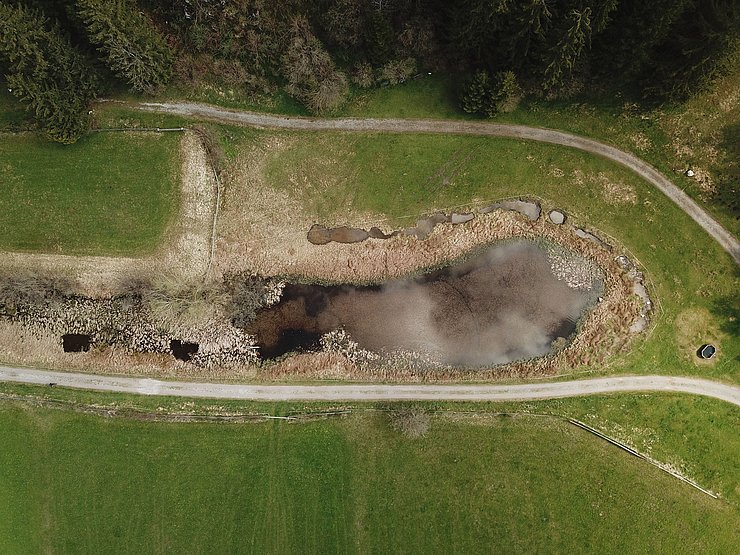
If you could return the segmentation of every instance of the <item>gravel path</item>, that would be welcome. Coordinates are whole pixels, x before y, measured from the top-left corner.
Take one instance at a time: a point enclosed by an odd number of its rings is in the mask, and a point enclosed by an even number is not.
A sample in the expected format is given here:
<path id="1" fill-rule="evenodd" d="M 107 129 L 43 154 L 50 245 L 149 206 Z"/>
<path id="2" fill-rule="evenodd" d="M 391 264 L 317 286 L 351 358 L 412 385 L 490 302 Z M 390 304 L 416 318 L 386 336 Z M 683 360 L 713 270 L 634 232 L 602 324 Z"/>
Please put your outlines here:
<path id="1" fill-rule="evenodd" d="M 186 103 L 136 103 L 131 106 L 141 110 L 174 114 L 182 116 L 202 118 L 246 126 L 306 130 L 330 130 L 410 133 L 438 133 L 480 135 L 526 139 L 568 146 L 589 152 L 612 160 L 630 169 L 652 184 L 667 196 L 708 233 L 740 264 L 740 242 L 725 229 L 685 193 L 654 168 L 636 156 L 604 143 L 572 134 L 554 130 L 517 125 L 446 120 L 386 119 L 360 118 L 336 118 L 328 119 L 281 116 L 250 112 L 230 110 L 204 104 Z"/>
<path id="2" fill-rule="evenodd" d="M 62 387 L 147 395 L 271 401 L 375 401 L 424 400 L 470 401 L 516 401 L 573 397 L 609 393 L 644 391 L 679 392 L 715 398 L 740 406 L 740 387 L 696 378 L 656 376 L 635 376 L 598 378 L 549 383 L 535 383 L 516 385 L 368 385 L 360 384 L 338 385 L 246 385 L 174 381 L 25 369 L 0 366 L 0 381 L 39 384 L 53 383 Z"/>

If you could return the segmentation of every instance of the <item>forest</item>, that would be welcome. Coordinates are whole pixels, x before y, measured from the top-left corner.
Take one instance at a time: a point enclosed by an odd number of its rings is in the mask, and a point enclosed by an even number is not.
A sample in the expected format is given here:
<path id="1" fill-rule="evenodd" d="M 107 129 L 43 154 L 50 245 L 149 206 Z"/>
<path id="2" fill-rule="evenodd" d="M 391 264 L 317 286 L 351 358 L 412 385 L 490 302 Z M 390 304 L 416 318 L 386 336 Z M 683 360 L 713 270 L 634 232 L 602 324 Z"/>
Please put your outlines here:
<path id="1" fill-rule="evenodd" d="M 352 89 L 394 86 L 424 71 L 455 73 L 461 109 L 487 117 L 512 109 L 523 94 L 558 99 L 584 90 L 604 94 L 620 93 L 644 102 L 657 103 L 684 99 L 723 68 L 717 61 L 739 45 L 738 3 L 728 0 L 456 0 L 173 0 L 0 0 L 0 66 L 8 90 L 25 103 L 40 127 L 57 142 L 74 142 L 88 127 L 88 106 L 93 99 L 125 88 L 140 94 L 155 94 L 173 82 L 186 87 L 205 79 L 214 79 L 258 96 L 285 91 L 313 113 L 326 115 L 341 106 Z"/>

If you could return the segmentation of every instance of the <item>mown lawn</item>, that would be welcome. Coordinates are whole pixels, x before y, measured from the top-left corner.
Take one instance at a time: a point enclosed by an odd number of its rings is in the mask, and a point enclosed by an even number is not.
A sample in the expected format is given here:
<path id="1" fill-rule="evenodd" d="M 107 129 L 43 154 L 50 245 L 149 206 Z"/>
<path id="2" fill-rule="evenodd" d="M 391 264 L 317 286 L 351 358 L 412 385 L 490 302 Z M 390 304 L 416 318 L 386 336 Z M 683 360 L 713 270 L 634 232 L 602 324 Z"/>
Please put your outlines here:
<path id="1" fill-rule="evenodd" d="M 661 193 L 624 168 L 598 157 L 563 147 L 509 139 L 430 135 L 376 135 L 325 133 L 281 134 L 282 141 L 290 147 L 267 152 L 267 181 L 296 195 L 317 218 L 331 224 L 359 225 L 367 222 L 354 220 L 352 214 L 373 213 L 389 217 L 391 226 L 412 225 L 418 216 L 438 209 L 463 211 L 492 200 L 521 195 L 541 197 L 545 211 L 556 207 L 565 210 L 575 222 L 605 233 L 624 245 L 644 266 L 658 307 L 654 315 L 655 329 L 645 337 L 637 340 L 630 354 L 610 362 L 608 371 L 715 376 L 739 381 L 740 342 L 737 338 L 737 292 L 740 282 L 735 263 L 704 231 Z M 722 353 L 713 364 L 699 365 L 694 353 L 703 342 L 719 343 Z M 248 130 L 243 141 L 252 145 L 264 140 L 264 135 Z"/>
<path id="2" fill-rule="evenodd" d="M 142 134 L 101 133 L 85 136 L 73 145 L 59 145 L 34 135 L 0 136 L 0 250 L 72 254 L 115 255 L 137 255 L 153 251 L 162 239 L 167 226 L 178 210 L 179 198 L 179 134 L 146 135 Z"/>
<path id="3" fill-rule="evenodd" d="M 94 553 L 187 552 L 331 553 L 446 552 L 669 552 L 673 553 L 730 552 L 739 540 L 740 518 L 735 507 L 725 501 L 713 499 L 580 430 L 555 420 L 529 417 L 481 419 L 434 417 L 427 437 L 411 440 L 392 430 L 383 412 L 306 423 L 170 424 L 106 418 L 5 402 L 0 412 L 0 551 L 13 553 L 56 552 Z"/>

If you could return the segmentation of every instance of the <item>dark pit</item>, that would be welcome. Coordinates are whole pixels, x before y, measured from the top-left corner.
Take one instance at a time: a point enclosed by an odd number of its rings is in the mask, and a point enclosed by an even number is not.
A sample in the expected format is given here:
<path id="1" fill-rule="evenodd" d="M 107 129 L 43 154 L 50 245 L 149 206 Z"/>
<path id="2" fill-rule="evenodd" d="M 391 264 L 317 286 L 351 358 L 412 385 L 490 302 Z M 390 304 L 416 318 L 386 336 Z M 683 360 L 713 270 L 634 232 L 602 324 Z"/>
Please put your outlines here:
<path id="1" fill-rule="evenodd" d="M 320 344 L 321 334 L 316 332 L 308 331 L 301 329 L 284 329 L 279 332 L 279 335 L 272 344 L 261 347 L 260 353 L 263 358 L 268 359 L 273 359 L 290 352 L 297 352 L 295 353 L 316 351 L 320 349 Z"/>
<path id="2" fill-rule="evenodd" d="M 64 352 L 70 353 L 81 352 L 86 352 L 90 350 L 91 344 L 91 338 L 89 335 L 81 334 L 64 334 L 62 337 L 62 343 Z"/>
<path id="3" fill-rule="evenodd" d="M 187 362 L 191 360 L 193 355 L 197 353 L 199 349 L 199 345 L 196 343 L 188 342 L 177 340 L 170 340 L 170 349 L 176 359 Z"/>
<path id="4" fill-rule="evenodd" d="M 697 354 L 700 358 L 705 359 L 709 359 L 713 358 L 716 352 L 716 346 L 709 344 L 704 344 L 698 349 Z"/>
<path id="5" fill-rule="evenodd" d="M 466 261 L 431 273 L 371 286 L 292 284 L 286 285 L 279 303 L 261 311 L 246 331 L 256 335 L 262 358 L 275 358 L 290 352 L 318 350 L 322 334 L 342 328 L 363 348 L 375 352 L 411 351 L 428 355 L 436 362 L 462 367 L 490 366 L 545 355 L 552 351 L 555 342 L 560 345 L 574 334 L 579 319 L 596 301 L 602 290 L 601 281 L 594 276 L 590 289 L 573 289 L 553 274 L 546 249 L 532 242 L 522 240 L 491 247 Z"/>

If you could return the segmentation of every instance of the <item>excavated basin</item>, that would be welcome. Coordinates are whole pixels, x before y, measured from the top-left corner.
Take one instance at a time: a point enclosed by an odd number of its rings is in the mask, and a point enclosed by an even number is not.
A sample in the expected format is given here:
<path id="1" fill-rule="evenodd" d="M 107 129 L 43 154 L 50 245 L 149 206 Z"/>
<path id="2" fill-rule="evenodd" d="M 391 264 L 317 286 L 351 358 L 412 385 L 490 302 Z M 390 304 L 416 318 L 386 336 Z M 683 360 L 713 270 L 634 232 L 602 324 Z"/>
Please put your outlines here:
<path id="1" fill-rule="evenodd" d="M 411 351 L 424 354 L 441 363 L 464 367 L 488 366 L 545 355 L 553 349 L 553 342 L 562 343 L 573 335 L 579 318 L 595 303 L 602 290 L 601 280 L 594 273 L 589 282 L 576 287 L 555 276 L 551 258 L 546 248 L 534 242 L 520 240 L 509 243 L 496 245 L 465 261 L 430 273 L 370 286 L 293 284 L 286 285 L 279 303 L 259 312 L 247 331 L 256 335 L 262 358 L 275 358 L 289 352 L 318 350 L 322 334 L 342 328 L 363 348 L 376 352 Z"/>

